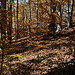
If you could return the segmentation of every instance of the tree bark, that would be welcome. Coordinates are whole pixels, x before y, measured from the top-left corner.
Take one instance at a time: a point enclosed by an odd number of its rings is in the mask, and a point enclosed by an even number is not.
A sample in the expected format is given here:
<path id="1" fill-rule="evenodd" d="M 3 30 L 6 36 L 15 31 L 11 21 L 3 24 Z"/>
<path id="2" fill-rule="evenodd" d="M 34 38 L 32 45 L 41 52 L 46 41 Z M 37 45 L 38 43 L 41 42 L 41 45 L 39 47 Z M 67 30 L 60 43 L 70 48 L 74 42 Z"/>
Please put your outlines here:
<path id="1" fill-rule="evenodd" d="M 30 0 L 29 1 L 29 24 L 31 23 L 31 9 Z M 31 30 L 30 25 L 28 27 L 28 33 L 31 33 Z"/>
<path id="2" fill-rule="evenodd" d="M 36 20 L 38 22 L 38 0 L 37 1 L 37 5 L 36 14 L 37 12 L 36 17 L 37 17 Z M 36 28 L 36 34 L 38 34 L 38 29 Z M 37 22 L 36 27 L 39 25 L 38 24 Z"/>
<path id="3" fill-rule="evenodd" d="M 6 23 L 7 25 L 6 16 L 6 0 L 1 0 L 1 39 L 3 39 L 1 40 L 6 39 Z"/>
<path id="4" fill-rule="evenodd" d="M 17 1 L 17 27 L 16 31 L 17 29 L 17 34 L 16 38 L 19 39 L 20 37 L 18 30 L 19 27 L 18 22 L 18 0 Z"/>
<path id="5" fill-rule="evenodd" d="M 6 0 L 1 0 L 1 40 L 5 43 L 4 39 L 5 41 L 6 39 L 6 27 L 7 23 L 6 14 Z M 2 68 L 3 64 L 4 59 L 3 61 L 4 51 L 4 46 L 3 44 L 2 51 L 2 55 L 1 68 L 1 73 L 2 75 L 3 67 Z"/>
<path id="6" fill-rule="evenodd" d="M 7 9 L 11 12 L 7 15 L 10 16 L 9 20 L 10 20 L 9 24 L 8 33 L 8 39 L 10 44 L 12 40 L 12 1 L 10 0 L 10 6 L 8 8 L 10 9 Z"/>
<path id="7" fill-rule="evenodd" d="M 73 11 L 74 5 L 74 0 L 72 0 L 72 5 L 71 9 L 70 20 L 70 27 L 72 26 L 72 22 L 71 24 L 72 20 Z"/>

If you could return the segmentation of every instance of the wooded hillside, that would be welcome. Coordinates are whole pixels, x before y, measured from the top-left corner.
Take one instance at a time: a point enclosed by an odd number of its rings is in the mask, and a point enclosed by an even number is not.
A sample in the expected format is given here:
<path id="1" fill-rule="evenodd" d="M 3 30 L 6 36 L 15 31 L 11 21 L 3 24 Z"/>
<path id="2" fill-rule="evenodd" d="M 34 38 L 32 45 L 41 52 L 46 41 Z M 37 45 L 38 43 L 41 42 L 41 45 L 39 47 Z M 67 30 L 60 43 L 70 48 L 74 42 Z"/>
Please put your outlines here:
<path id="1" fill-rule="evenodd" d="M 73 0 L 28 0 L 28 2 L 25 0 L 1 0 L 0 3 L 1 13 L 0 14 L 0 53 L 0 74 L 3 75 L 75 75 L 75 67 L 74 69 L 75 63 L 75 1 Z"/>

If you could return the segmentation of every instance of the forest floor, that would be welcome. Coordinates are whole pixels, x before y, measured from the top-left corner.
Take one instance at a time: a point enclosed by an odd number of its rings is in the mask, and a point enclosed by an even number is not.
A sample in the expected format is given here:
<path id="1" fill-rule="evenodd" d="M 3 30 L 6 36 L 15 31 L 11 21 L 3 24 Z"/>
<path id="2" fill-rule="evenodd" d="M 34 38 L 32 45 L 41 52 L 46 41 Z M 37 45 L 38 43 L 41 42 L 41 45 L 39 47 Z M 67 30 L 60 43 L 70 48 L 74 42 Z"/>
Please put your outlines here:
<path id="1" fill-rule="evenodd" d="M 6 55 L 4 56 L 4 64 L 3 64 L 3 75 L 48 75 L 49 74 L 49 75 L 58 75 L 58 74 L 55 74 L 53 72 L 57 73 L 55 71 L 59 72 L 59 70 L 58 69 L 62 69 L 68 66 L 71 66 L 74 65 L 73 60 L 74 59 L 74 48 L 75 48 L 75 23 L 74 26 L 72 26 L 73 27 L 66 30 L 61 31 L 58 33 L 54 35 L 51 35 L 50 36 L 45 33 L 45 34 L 40 35 L 36 37 L 29 38 L 28 36 L 27 38 L 22 38 L 23 39 L 17 40 L 17 41 L 12 43 L 12 47 L 11 48 L 10 47 L 8 52 L 5 51 L 5 53 Z M 59 75 L 75 75 L 71 73 L 71 74 L 69 74 L 68 69 L 66 74 L 64 74 L 64 71 L 63 71 L 63 74 L 61 73 Z M 52 74 L 49 73 L 52 72 Z M 71 67 L 68 67 L 71 68 Z M 74 69 L 75 70 L 75 68 Z M 72 69 L 71 69 L 72 70 Z"/>
<path id="2" fill-rule="evenodd" d="M 75 25 L 74 27 L 67 29 L 69 30 L 64 30 L 54 35 L 48 36 L 46 35 L 48 34 L 43 35 L 39 35 L 37 38 L 33 37 L 32 40 L 30 37 L 27 41 L 27 38 L 24 38 L 15 42 L 16 43 L 12 43 L 12 48 L 9 49 L 8 54 L 4 56 L 4 75 L 46 75 L 44 74 L 48 75 L 49 72 L 57 70 L 56 71 L 58 70 L 56 69 L 61 69 L 67 66 L 74 65 L 72 59 L 74 59 L 74 54 L 75 38 Z M 63 74 L 66 75 L 68 74 Z M 36 45 L 38 46 L 35 46 Z"/>

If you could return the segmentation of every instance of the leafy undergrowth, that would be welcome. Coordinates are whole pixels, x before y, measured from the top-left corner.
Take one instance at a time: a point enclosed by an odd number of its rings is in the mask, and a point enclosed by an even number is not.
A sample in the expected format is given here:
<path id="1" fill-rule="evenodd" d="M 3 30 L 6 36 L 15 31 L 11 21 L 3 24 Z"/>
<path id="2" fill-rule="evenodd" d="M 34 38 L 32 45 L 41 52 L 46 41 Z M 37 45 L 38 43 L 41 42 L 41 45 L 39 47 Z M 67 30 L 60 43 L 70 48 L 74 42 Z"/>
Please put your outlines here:
<path id="1" fill-rule="evenodd" d="M 11 52 L 14 48 L 15 51 L 11 54 L 12 53 L 7 53 L 11 55 L 5 55 L 4 58 L 3 70 L 3 74 L 6 75 L 6 74 L 9 75 L 42 75 L 47 74 L 45 75 L 50 74 L 48 73 L 52 71 L 56 69 L 54 68 L 60 69 L 70 65 L 74 65 L 73 64 L 72 60 L 74 59 L 74 54 L 75 38 L 75 28 L 69 28 L 68 30 L 64 30 L 64 31 L 59 33 L 52 36 L 46 36 L 45 38 L 41 39 L 39 38 L 43 38 L 42 37 L 38 37 L 39 39 L 37 40 L 32 40 L 31 44 L 30 41 L 31 40 L 26 40 L 29 42 L 25 43 L 27 42 L 23 40 L 21 41 L 19 41 L 21 42 L 13 45 L 17 47 L 10 48 Z M 32 44 L 33 42 L 33 46 Z"/>

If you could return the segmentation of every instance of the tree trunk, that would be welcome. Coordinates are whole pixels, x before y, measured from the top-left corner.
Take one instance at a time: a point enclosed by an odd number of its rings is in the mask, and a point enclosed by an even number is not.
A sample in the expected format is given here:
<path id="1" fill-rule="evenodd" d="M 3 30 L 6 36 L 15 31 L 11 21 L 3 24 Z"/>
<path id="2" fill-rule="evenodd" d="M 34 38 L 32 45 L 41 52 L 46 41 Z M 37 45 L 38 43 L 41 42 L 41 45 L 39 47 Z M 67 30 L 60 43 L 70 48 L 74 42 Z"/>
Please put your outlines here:
<path id="1" fill-rule="evenodd" d="M 31 23 L 31 9 L 30 0 L 29 1 L 29 24 Z M 30 25 L 28 27 L 28 33 L 31 33 L 31 30 Z"/>
<path id="2" fill-rule="evenodd" d="M 22 14 L 23 24 L 24 22 L 25 17 L 24 12 L 24 8 L 23 10 L 23 16 Z M 24 23 L 23 26 L 23 36 L 25 36 L 24 31 Z"/>
<path id="3" fill-rule="evenodd" d="M 11 12 L 8 14 L 10 16 L 9 21 L 10 19 L 9 26 L 8 30 L 9 28 L 8 33 L 8 39 L 10 42 L 11 44 L 12 38 L 12 1 L 10 0 L 10 5 L 8 10 Z"/>
<path id="4" fill-rule="evenodd" d="M 48 28 L 50 31 L 48 32 L 52 32 L 50 33 L 55 34 L 55 16 L 52 14 L 51 16 L 50 14 L 51 22 L 51 23 L 48 27 Z M 56 8 L 54 4 L 54 1 L 51 0 L 52 4 L 53 4 L 51 9 L 50 10 L 51 13 L 53 13 L 56 11 Z M 52 10 L 53 10 L 53 11 L 52 12 Z"/>
<path id="5" fill-rule="evenodd" d="M 57 28 L 56 32 L 59 32 L 57 31 L 61 30 L 61 22 L 57 21 Z M 58 10 L 57 10 L 60 17 L 62 18 L 61 9 L 61 5 L 59 5 Z"/>
<path id="6" fill-rule="evenodd" d="M 17 29 L 17 34 L 16 38 L 19 39 L 20 37 L 18 30 L 19 29 L 18 20 L 18 0 L 17 1 L 17 27 L 16 31 Z"/>
<path id="7" fill-rule="evenodd" d="M 6 16 L 6 0 L 1 0 L 1 39 L 3 39 L 1 40 L 6 39 L 6 23 L 7 25 Z"/>
<path id="8" fill-rule="evenodd" d="M 37 5 L 36 14 L 37 12 L 36 17 L 37 17 L 36 21 L 38 22 L 38 0 L 37 1 Z M 38 34 L 38 29 L 36 28 L 36 34 Z M 37 22 L 36 26 L 37 28 L 38 27 L 38 23 Z"/>
<path id="9" fill-rule="evenodd" d="M 16 30 L 16 26 L 15 26 L 15 4 L 13 5 L 13 14 L 14 16 L 13 16 L 14 17 L 14 20 L 13 20 L 14 22 L 13 28 L 14 28 L 14 41 L 16 39 L 16 32 L 15 31 Z M 15 2 L 14 2 L 15 3 Z"/>
<path id="10" fill-rule="evenodd" d="M 6 39 L 6 26 L 7 22 L 6 17 L 6 0 L 1 0 L 1 40 L 5 43 L 4 39 L 5 41 Z M 3 67 L 3 62 L 4 50 L 4 44 L 2 50 L 2 55 L 1 68 L 1 74 L 3 70 L 3 69 L 2 65 Z"/>
<path id="11" fill-rule="evenodd" d="M 72 20 L 73 11 L 74 5 L 74 0 L 72 0 L 72 5 L 71 9 L 70 20 L 70 27 L 72 26 L 72 22 L 71 24 Z"/>

